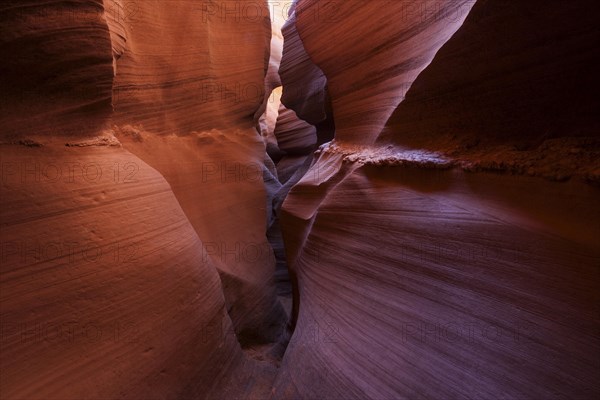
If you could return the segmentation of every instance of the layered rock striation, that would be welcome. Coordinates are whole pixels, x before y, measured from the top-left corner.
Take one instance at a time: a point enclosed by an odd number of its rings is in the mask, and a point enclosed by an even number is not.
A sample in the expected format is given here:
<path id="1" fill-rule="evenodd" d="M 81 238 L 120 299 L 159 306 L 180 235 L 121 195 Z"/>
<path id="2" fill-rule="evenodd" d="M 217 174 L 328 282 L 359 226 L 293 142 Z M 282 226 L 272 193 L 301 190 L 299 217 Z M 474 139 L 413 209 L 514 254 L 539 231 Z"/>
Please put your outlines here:
<path id="1" fill-rule="evenodd" d="M 600 253 L 599 200 L 600 149 L 595 88 L 598 34 L 596 5 L 590 1 L 509 3 L 498 0 L 418 1 L 298 0 L 283 7 L 258 1 L 6 0 L 0 7 L 1 97 L 0 127 L 0 398 L 13 399 L 224 399 L 569 398 L 584 399 L 598 397 Z"/>
<path id="2" fill-rule="evenodd" d="M 599 63 L 592 47 L 598 32 L 586 2 L 564 6 L 560 3 L 509 4 L 499 1 L 432 2 L 350 1 L 332 6 L 314 0 L 296 1 L 297 53 L 304 51 L 326 76 L 335 118 L 335 142 L 320 148 L 309 168 L 284 201 L 281 218 L 288 262 L 295 286 L 294 331 L 275 385 L 275 398 L 559 398 L 588 398 L 600 390 L 594 378 L 600 346 L 598 339 L 598 245 L 597 204 L 598 138 L 589 110 L 597 105 L 590 96 L 594 71 Z"/>
<path id="3" fill-rule="evenodd" d="M 270 391 L 277 360 L 262 350 L 277 341 L 287 317 L 277 299 L 273 279 L 275 257 L 265 237 L 270 211 L 264 179 L 266 151 L 253 117 L 263 103 L 265 74 L 269 56 L 270 20 L 266 4 L 248 1 L 236 2 L 233 14 L 223 3 L 110 1 L 48 1 L 4 2 L 1 8 L 0 50 L 8 57 L 2 68 L 2 103 L 0 145 L 2 160 L 2 253 L 0 314 L 2 318 L 0 392 L 1 398 L 199 398 L 266 397 Z"/>

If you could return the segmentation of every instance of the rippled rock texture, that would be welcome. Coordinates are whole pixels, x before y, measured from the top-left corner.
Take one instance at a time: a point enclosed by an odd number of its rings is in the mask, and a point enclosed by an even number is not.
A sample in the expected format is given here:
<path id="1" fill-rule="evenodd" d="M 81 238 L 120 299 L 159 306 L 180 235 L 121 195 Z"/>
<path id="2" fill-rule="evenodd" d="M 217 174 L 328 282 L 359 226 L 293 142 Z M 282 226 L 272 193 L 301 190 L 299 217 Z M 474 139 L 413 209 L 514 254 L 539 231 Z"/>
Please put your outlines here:
<path id="1" fill-rule="evenodd" d="M 46 146 L 37 148 L 3 145 L 1 150 L 3 164 L 1 305 L 2 317 L 1 397 L 6 399 L 157 398 L 193 398 L 201 396 L 224 379 L 223 372 L 238 370 L 243 363 L 243 356 L 226 309 L 218 274 L 210 257 L 164 178 L 147 164 L 122 148 L 93 146 L 85 147 Z"/>
<path id="2" fill-rule="evenodd" d="M 302 44 L 295 45 L 326 75 L 335 118 L 335 143 L 321 147 L 303 178 L 292 188 L 283 205 L 281 217 L 290 272 L 295 282 L 294 332 L 276 381 L 274 398 L 438 399 L 445 398 L 588 398 L 598 395 L 597 373 L 600 351 L 598 301 L 600 252 L 597 174 L 599 156 L 597 121 L 588 111 L 599 106 L 591 94 L 598 62 L 594 44 L 599 38 L 590 3 L 535 2 L 520 4 L 489 0 L 456 2 L 347 1 L 334 7 L 315 0 L 296 1 L 295 25 Z"/>
<path id="3" fill-rule="evenodd" d="M 600 139 L 597 120 L 598 6 L 593 1 L 411 0 L 298 0 L 293 2 L 158 0 L 5 0 L 0 7 L 0 107 L 1 198 L 0 203 L 0 399 L 558 399 L 598 398 L 600 361 L 600 243 Z"/>
<path id="4" fill-rule="evenodd" d="M 116 73 L 113 96 L 116 126 L 113 131 L 125 147 L 157 169 L 169 182 L 183 209 L 213 258 L 222 278 L 227 305 L 238 333 L 245 344 L 275 341 L 285 321 L 285 314 L 276 301 L 272 280 L 275 260 L 265 235 L 267 215 L 271 212 L 263 181 L 265 150 L 263 142 L 255 129 L 255 117 L 264 102 L 265 72 L 269 65 L 271 27 L 267 4 L 249 0 L 240 2 L 139 2 L 135 13 L 126 18 L 107 20 L 112 34 Z"/>
<path id="5" fill-rule="evenodd" d="M 263 102 L 271 29 L 267 3 L 244 1 L 225 18 L 225 4 L 187 1 L 81 1 L 6 1 L 0 6 L 2 26 L 0 48 L 6 59 L 2 67 L 2 123 L 0 152 L 2 156 L 2 224 L 0 397 L 9 399 L 154 398 L 207 398 L 266 397 L 270 392 L 277 361 L 262 349 L 277 342 L 287 317 L 276 297 L 273 279 L 275 259 L 265 234 L 272 206 L 267 202 L 265 148 L 253 118 Z"/>
<path id="6" fill-rule="evenodd" d="M 22 1 L 4 1 L 0 7 L 0 50 L 4 56 L 0 72 L 0 86 L 2 90 L 0 124 L 2 128 L 2 138 L 16 140 L 33 135 L 79 135 L 83 132 L 97 132 L 103 129 L 111 110 L 112 86 L 112 74 L 111 39 L 104 17 L 104 8 L 101 0 L 89 1 L 82 0 L 69 2 L 55 1 L 26 0 Z"/>

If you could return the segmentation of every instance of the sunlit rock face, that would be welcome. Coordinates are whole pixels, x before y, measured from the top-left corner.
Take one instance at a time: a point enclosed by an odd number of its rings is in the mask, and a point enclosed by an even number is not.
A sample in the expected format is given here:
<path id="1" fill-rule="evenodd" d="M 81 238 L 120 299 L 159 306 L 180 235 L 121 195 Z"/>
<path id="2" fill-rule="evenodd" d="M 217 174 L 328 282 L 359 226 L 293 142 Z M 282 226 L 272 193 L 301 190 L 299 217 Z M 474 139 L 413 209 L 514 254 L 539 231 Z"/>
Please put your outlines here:
<path id="1" fill-rule="evenodd" d="M 269 15 L 265 4 L 259 3 L 260 17 L 239 21 L 221 18 L 220 5 L 204 9 L 196 2 L 108 1 L 33 1 L 5 2 L 0 6 L 2 26 L 0 48 L 7 61 L 2 66 L 2 127 L 0 133 L 2 164 L 2 223 L 0 397 L 4 399 L 159 398 L 204 398 L 267 397 L 276 369 L 255 347 L 277 341 L 286 318 L 273 290 L 274 255 L 266 240 L 267 216 L 270 211 L 263 177 L 265 148 L 252 117 L 263 102 L 263 84 L 269 52 Z"/>
<path id="2" fill-rule="evenodd" d="M 333 102 L 336 141 L 321 148 L 301 180 L 291 190 L 282 207 L 281 218 L 290 272 L 295 282 L 294 332 L 275 384 L 275 398 L 534 398 L 595 397 L 600 390 L 595 378 L 600 349 L 597 293 L 600 286 L 597 268 L 600 257 L 598 224 L 588 222 L 598 220 L 598 133 L 588 111 L 598 102 L 590 97 L 593 72 L 599 65 L 590 38 L 599 32 L 583 2 L 563 7 L 560 2 L 512 4 L 499 1 L 457 2 L 345 2 L 334 9 L 319 1 L 297 1 L 296 25 L 303 50 L 325 74 Z M 545 95 L 529 96 L 528 87 Z"/>
<path id="3" fill-rule="evenodd" d="M 226 309 L 218 273 L 164 178 L 140 159 L 120 147 L 96 146 L 81 147 L 47 144 L 42 147 L 2 146 L 3 179 L 2 194 L 2 225 L 1 312 L 2 318 L 0 391 L 2 399 L 160 398 L 192 398 L 202 395 L 224 379 L 220 375 L 241 365 L 243 357 Z M 221 370 L 214 368 L 214 362 L 222 366 Z"/>
<path id="4" fill-rule="evenodd" d="M 247 0 L 240 2 L 141 2 L 121 19 L 109 18 L 115 63 L 115 75 L 113 95 L 115 134 L 126 148 L 146 161 L 164 175 L 221 273 L 226 300 L 237 331 L 248 342 L 275 341 L 286 317 L 275 301 L 271 279 L 274 268 L 274 257 L 265 235 L 267 215 L 271 211 L 263 181 L 265 146 L 256 129 L 255 115 L 263 105 L 265 77 L 269 59 L 271 31 L 269 12 L 266 3 Z M 126 10 L 127 4 L 107 0 L 106 7 L 121 5 Z"/>
<path id="5" fill-rule="evenodd" d="M 123 14 L 108 14 L 107 21 L 111 31 L 115 64 L 114 96 L 115 120 L 122 124 L 142 124 L 144 129 L 155 134 L 169 134 L 184 135 L 237 124 L 245 126 L 252 122 L 252 116 L 263 100 L 265 71 L 267 67 L 271 34 L 269 11 L 265 3 L 247 0 L 235 2 L 196 2 L 184 0 L 173 2 L 156 1 L 131 3 L 123 0 L 105 0 L 105 7 L 123 10 Z"/>

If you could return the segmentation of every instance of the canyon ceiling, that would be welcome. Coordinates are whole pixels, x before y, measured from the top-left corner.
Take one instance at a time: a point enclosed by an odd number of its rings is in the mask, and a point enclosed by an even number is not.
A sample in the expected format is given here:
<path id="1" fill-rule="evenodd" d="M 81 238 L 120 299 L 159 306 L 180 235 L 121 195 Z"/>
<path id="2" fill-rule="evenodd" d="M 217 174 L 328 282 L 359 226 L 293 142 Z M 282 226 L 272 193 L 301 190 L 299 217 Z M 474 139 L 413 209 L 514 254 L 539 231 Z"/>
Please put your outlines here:
<path id="1" fill-rule="evenodd" d="M 295 0 L 3 0 L 0 4 L 0 251 L 0 399 L 378 399 L 593 399 L 600 395 L 600 190 L 599 4 L 590 0 Z"/>

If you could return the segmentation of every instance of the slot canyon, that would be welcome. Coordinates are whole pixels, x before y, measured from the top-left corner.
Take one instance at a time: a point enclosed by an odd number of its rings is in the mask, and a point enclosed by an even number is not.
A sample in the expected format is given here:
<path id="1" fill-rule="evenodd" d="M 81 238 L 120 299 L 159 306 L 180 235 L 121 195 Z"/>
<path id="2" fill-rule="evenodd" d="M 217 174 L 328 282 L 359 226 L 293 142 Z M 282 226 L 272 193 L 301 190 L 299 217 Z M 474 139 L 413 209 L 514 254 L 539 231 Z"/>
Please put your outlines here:
<path id="1" fill-rule="evenodd" d="M 197 400 L 502 399 L 506 400 L 597 399 L 600 392 L 600 3 L 588 0 L 0 0 L 0 206 L 0 400 Z"/>

